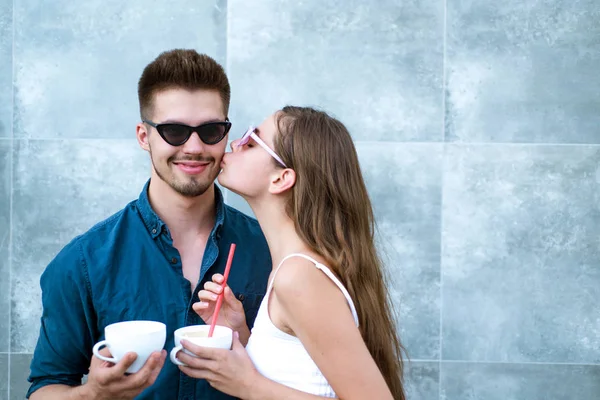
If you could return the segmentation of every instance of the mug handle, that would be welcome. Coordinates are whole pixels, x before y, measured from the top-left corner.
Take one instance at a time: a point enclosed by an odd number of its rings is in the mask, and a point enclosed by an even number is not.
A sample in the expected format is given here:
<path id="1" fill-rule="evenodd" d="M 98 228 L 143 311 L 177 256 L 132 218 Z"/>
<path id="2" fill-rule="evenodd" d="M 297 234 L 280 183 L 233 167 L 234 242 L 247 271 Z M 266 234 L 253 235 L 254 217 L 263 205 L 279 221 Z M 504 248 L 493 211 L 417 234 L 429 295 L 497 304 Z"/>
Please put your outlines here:
<path id="1" fill-rule="evenodd" d="M 118 361 L 117 359 L 113 357 L 113 358 L 106 357 L 100 354 L 99 353 L 100 348 L 104 346 L 108 347 L 110 350 L 110 346 L 107 340 L 102 340 L 94 345 L 93 350 L 93 354 L 98 358 L 104 361 L 110 362 L 115 364 L 119 362 Z"/>
<path id="2" fill-rule="evenodd" d="M 183 347 L 180 345 L 173 348 L 170 353 L 170 359 L 175 365 L 182 366 L 187 366 L 187 365 L 178 360 L 176 356 L 179 351 L 183 350 Z"/>

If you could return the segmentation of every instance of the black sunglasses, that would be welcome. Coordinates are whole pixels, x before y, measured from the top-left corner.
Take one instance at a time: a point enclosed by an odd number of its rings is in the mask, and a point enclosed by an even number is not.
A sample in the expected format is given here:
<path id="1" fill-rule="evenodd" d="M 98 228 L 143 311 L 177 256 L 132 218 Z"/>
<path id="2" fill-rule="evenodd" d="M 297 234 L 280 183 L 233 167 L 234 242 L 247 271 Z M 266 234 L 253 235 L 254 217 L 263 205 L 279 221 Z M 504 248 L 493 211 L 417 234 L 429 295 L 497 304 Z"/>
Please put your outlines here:
<path id="1" fill-rule="evenodd" d="M 193 132 L 196 132 L 201 140 L 206 144 L 211 145 L 217 144 L 219 142 L 226 136 L 230 129 L 232 124 L 228 120 L 224 121 L 212 122 L 207 123 L 194 127 L 182 124 L 171 123 L 157 124 L 148 120 L 143 120 L 143 122 L 155 128 L 163 139 L 171 146 L 180 146 L 187 142 L 191 136 Z"/>

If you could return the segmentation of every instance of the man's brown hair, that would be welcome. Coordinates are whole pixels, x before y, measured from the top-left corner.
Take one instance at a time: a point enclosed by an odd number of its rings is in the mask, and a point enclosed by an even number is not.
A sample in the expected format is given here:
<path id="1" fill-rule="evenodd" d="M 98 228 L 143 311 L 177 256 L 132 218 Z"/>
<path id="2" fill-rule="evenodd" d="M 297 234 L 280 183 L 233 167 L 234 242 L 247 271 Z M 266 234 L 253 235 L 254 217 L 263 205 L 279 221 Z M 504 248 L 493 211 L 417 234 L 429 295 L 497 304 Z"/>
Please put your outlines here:
<path id="1" fill-rule="evenodd" d="M 213 90 L 219 92 L 223 105 L 223 111 L 227 117 L 230 101 L 230 84 L 222 66 L 209 56 L 205 54 L 200 54 L 194 50 L 184 49 L 175 49 L 161 53 L 153 62 L 146 66 L 138 82 L 138 93 L 140 112 L 142 119 L 151 119 L 154 95 L 162 90 L 177 88 L 189 90 Z"/>

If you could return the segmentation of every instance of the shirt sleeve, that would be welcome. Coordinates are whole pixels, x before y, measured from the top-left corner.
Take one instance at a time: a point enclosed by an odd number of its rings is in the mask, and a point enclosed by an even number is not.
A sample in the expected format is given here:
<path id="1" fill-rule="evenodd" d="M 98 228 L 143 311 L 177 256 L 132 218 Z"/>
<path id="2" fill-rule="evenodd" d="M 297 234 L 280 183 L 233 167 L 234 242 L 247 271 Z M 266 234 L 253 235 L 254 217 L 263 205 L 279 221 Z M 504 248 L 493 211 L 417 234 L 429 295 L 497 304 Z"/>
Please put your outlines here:
<path id="1" fill-rule="evenodd" d="M 72 386 L 80 385 L 83 375 L 87 374 L 91 359 L 92 348 L 98 336 L 96 318 L 92 300 L 87 266 L 83 255 L 81 239 L 75 239 L 63 249 L 47 267 L 40 279 L 43 306 L 40 331 L 30 368 L 31 372 L 28 380 L 31 384 L 26 398 L 40 388 L 52 384 L 60 384 Z"/>

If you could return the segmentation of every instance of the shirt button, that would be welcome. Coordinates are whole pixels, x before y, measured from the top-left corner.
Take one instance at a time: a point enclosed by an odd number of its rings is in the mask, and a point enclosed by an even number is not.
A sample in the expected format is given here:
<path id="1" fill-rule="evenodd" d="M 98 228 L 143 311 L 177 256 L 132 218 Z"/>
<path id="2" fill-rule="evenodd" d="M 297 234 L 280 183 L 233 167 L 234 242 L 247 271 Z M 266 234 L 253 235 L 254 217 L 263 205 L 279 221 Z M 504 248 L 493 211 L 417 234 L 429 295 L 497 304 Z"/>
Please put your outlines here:
<path id="1" fill-rule="evenodd" d="M 239 294 L 238 297 L 239 300 L 242 301 L 246 298 L 245 297 L 243 294 Z"/>
<path id="2" fill-rule="evenodd" d="M 156 234 L 157 232 L 157 230 L 156 229 L 152 229 L 152 234 Z"/>
<path id="3" fill-rule="evenodd" d="M 176 264 L 178 262 L 177 258 L 173 257 L 171 260 L 171 262 L 172 264 Z"/>

